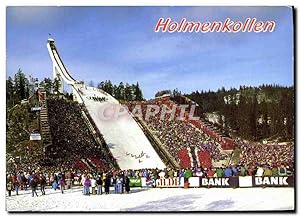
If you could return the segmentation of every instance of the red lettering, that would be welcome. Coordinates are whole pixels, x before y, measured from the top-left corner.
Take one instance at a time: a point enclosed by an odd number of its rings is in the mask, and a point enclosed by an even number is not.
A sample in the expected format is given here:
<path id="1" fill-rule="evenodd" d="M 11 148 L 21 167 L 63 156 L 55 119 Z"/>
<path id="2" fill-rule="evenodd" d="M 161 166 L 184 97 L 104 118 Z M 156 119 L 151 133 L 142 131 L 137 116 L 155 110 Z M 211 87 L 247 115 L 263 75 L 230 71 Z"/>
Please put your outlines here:
<path id="1" fill-rule="evenodd" d="M 210 32 L 214 32 L 215 30 L 216 29 L 217 29 L 216 32 L 219 32 L 221 28 L 222 24 L 222 22 L 213 22 L 211 28 Z M 203 126 L 201 124 L 200 128 L 201 126 L 201 130 Z"/>
<path id="2" fill-rule="evenodd" d="M 175 21 L 173 21 L 168 27 L 168 31 L 171 33 L 175 32 L 178 26 L 178 23 Z"/>
<path id="3" fill-rule="evenodd" d="M 242 27 L 242 23 L 240 21 L 235 23 L 234 24 L 232 29 L 234 33 L 235 33 L 239 31 L 240 31 L 241 27 Z"/>
<path id="4" fill-rule="evenodd" d="M 201 30 L 201 31 L 205 33 L 209 31 L 211 23 L 210 22 L 207 22 L 203 23 Z"/>
<path id="5" fill-rule="evenodd" d="M 261 21 L 257 22 L 254 26 L 254 32 L 261 32 L 263 29 L 262 25 L 263 27 L 263 23 L 264 22 Z"/>
<path id="6" fill-rule="evenodd" d="M 263 32 L 267 32 L 268 30 L 267 30 L 269 26 L 269 31 L 269 32 L 273 32 L 276 24 L 275 21 L 267 21 L 264 26 L 263 31 Z"/>
<path id="7" fill-rule="evenodd" d="M 247 18 L 245 22 L 243 27 L 242 32 L 246 32 L 247 27 L 250 20 L 250 18 Z"/>
<path id="8" fill-rule="evenodd" d="M 172 18 L 167 18 L 165 23 L 164 21 L 163 23 L 164 19 L 162 18 L 160 18 L 157 23 L 155 27 L 155 31 L 154 29 L 155 32 L 159 32 L 162 27 L 162 32 L 166 32 L 167 27 L 171 19 Z"/>
<path id="9" fill-rule="evenodd" d="M 231 22 L 229 18 L 227 18 L 224 23 L 222 30 L 222 32 L 231 32 L 231 28 L 229 27 L 234 23 L 232 20 Z"/>

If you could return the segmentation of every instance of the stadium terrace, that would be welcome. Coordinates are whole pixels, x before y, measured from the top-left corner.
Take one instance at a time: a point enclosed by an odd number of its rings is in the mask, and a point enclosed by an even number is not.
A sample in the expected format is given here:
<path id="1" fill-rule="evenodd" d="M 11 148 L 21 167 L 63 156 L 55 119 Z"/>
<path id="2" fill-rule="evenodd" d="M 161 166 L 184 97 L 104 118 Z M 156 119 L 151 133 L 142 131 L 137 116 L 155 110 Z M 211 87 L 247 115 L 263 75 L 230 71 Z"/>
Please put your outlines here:
<path id="1" fill-rule="evenodd" d="M 276 21 L 270 21 L 262 22 L 264 21 L 259 21 L 255 18 L 248 18 L 243 21 L 231 21 L 230 18 L 226 18 L 224 22 L 220 21 L 209 22 L 209 21 L 205 22 L 193 21 L 187 21 L 185 17 L 179 22 L 170 20 L 172 18 L 163 19 L 165 18 L 160 18 L 156 24 L 154 31 L 157 32 L 167 32 L 171 33 L 178 32 L 199 32 L 203 33 L 214 32 L 227 32 L 231 33 L 244 32 L 253 32 L 257 33 L 262 32 L 273 32 L 276 25 Z"/>

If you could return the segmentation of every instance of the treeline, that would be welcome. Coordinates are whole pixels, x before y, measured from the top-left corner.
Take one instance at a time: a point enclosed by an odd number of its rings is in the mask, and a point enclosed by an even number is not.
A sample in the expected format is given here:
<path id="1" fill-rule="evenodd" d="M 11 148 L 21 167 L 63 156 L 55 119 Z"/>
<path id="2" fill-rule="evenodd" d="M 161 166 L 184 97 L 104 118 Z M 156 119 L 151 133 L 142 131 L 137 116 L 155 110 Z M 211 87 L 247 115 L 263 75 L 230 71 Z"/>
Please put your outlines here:
<path id="1" fill-rule="evenodd" d="M 43 87 L 48 94 L 58 94 L 61 86 L 61 82 L 57 79 L 44 78 L 40 83 L 37 78 L 27 77 L 20 68 L 13 77 L 9 76 L 6 81 L 6 96 L 7 104 L 6 102 L 7 109 L 11 108 L 15 105 L 20 104 L 22 100 L 27 100 L 29 97 L 34 96 L 37 87 Z M 138 82 L 135 84 L 131 84 L 120 82 L 119 85 L 112 84 L 112 83 L 109 79 L 98 84 L 97 87 L 107 92 L 119 100 L 130 101 L 140 101 L 144 100 L 142 91 L 140 87 Z M 72 94 L 64 93 L 67 98 L 72 98 Z M 89 85 L 94 86 L 93 82 L 90 82 Z"/>
<path id="2" fill-rule="evenodd" d="M 216 113 L 218 117 L 219 126 L 224 133 L 229 134 L 233 134 L 244 139 L 248 139 L 254 141 L 260 141 L 264 139 L 272 140 L 277 139 L 280 141 L 294 140 L 294 127 L 295 123 L 294 116 L 294 87 L 284 87 L 277 85 L 263 85 L 258 87 L 249 87 L 241 86 L 238 90 L 234 88 L 226 91 L 224 87 L 215 92 L 211 91 L 205 92 L 193 92 L 187 96 L 200 105 L 204 113 Z"/>
<path id="3" fill-rule="evenodd" d="M 13 78 L 9 76 L 7 80 L 6 81 L 6 93 L 7 107 L 10 108 L 14 106 L 16 104 L 18 104 L 22 101 L 20 100 L 27 99 L 29 96 L 30 92 L 30 88 L 29 81 L 25 74 L 23 73 L 21 69 L 20 68 Z"/>
<path id="4" fill-rule="evenodd" d="M 140 101 L 144 100 L 142 91 L 140 87 L 138 82 L 135 84 L 131 84 L 131 85 L 127 83 L 124 85 L 123 81 L 118 84 L 120 85 L 112 84 L 113 83 L 109 80 L 105 80 L 107 81 L 103 81 L 97 85 L 97 88 L 101 89 L 105 91 L 110 94 L 118 100 L 131 101 Z M 93 82 L 90 82 L 90 86 L 93 86 Z"/>
<path id="5" fill-rule="evenodd" d="M 35 95 L 36 87 L 40 86 L 44 87 L 47 93 L 58 93 L 60 86 L 61 85 L 59 80 L 57 79 L 52 80 L 49 78 L 45 78 L 40 82 L 38 82 L 38 79 L 31 77 L 27 77 L 25 73 L 23 73 L 21 69 L 19 69 L 12 79 L 10 75 L 6 81 L 6 98 L 7 102 L 6 105 L 8 109 L 13 107 L 14 106 L 21 103 L 22 100 L 26 100 Z"/>
<path id="6" fill-rule="evenodd" d="M 29 136 L 30 130 L 39 129 L 38 113 L 31 112 L 31 108 L 38 105 L 38 101 L 35 93 L 36 89 L 39 85 L 45 87 L 48 93 L 55 91 L 59 86 L 57 80 L 53 81 L 47 77 L 39 83 L 37 79 L 30 76 L 29 77 L 19 69 L 13 77 L 9 76 L 6 81 L 6 153 L 12 156 L 17 156 L 24 155 L 26 147 L 29 145 Z"/>

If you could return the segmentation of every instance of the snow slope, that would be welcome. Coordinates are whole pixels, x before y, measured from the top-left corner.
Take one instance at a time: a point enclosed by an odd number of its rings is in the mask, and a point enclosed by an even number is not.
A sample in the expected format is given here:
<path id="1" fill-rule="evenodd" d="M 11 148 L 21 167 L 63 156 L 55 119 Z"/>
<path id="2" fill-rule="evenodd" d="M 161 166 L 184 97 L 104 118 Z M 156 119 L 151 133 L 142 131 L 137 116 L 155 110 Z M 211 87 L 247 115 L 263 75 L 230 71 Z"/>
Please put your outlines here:
<path id="1" fill-rule="evenodd" d="M 161 189 L 155 188 L 151 189 L 141 188 L 134 188 L 130 194 L 121 194 L 99 195 L 84 196 L 81 192 L 82 189 L 77 187 L 76 189 L 66 190 L 64 194 L 52 189 L 46 189 L 46 196 L 32 197 L 29 190 L 26 192 L 22 191 L 20 196 L 15 196 L 14 191 L 12 197 L 6 197 L 6 207 L 7 211 L 226 211 L 269 210 L 294 210 L 294 188 L 240 188 L 236 189 L 226 188 L 213 188 L 209 189 L 203 188 L 192 188 L 188 189 L 176 188 L 167 188 Z"/>
<path id="2" fill-rule="evenodd" d="M 91 87 L 83 86 L 80 90 L 81 97 L 88 111 L 101 133 L 103 134 L 104 138 L 121 169 L 131 169 L 154 168 L 165 168 L 165 166 L 158 155 L 155 151 L 140 127 L 128 112 L 122 115 L 118 118 L 111 118 L 109 121 L 104 118 L 104 114 L 108 114 L 110 106 L 121 106 L 118 101 L 104 91 Z M 96 102 L 89 97 L 105 97 L 107 101 L 103 102 Z"/>

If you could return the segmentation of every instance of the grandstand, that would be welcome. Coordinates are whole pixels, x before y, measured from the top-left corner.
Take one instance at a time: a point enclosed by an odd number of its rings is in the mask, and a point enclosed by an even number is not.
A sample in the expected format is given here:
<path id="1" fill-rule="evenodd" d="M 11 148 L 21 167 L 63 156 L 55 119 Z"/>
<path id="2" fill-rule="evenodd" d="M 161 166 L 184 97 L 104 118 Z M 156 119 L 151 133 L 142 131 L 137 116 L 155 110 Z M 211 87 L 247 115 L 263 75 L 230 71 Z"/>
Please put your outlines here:
<path id="1" fill-rule="evenodd" d="M 203 131 L 192 124 L 189 119 L 186 112 L 184 121 L 175 119 L 180 116 L 180 110 L 177 108 L 174 119 L 170 120 L 170 114 L 166 114 L 164 119 L 161 118 L 161 111 L 154 116 L 152 116 L 148 121 L 145 117 L 145 122 L 154 135 L 158 138 L 171 155 L 179 162 L 180 167 L 184 168 L 191 167 L 210 167 L 214 163 L 221 161 L 226 164 L 228 163 L 229 157 L 222 149 L 221 145 L 216 139 L 211 137 Z M 126 104 L 131 112 L 137 105 L 141 106 L 144 118 L 146 115 L 147 109 L 147 105 L 157 105 L 161 107 L 166 106 L 171 110 L 175 102 L 168 96 L 164 97 L 160 97 L 146 102 L 130 102 Z"/>
<path id="2" fill-rule="evenodd" d="M 106 170 L 115 167 L 114 160 L 109 151 L 105 150 L 105 144 L 103 140 L 97 141 L 93 135 L 95 133 L 84 119 L 83 113 L 84 112 L 78 103 L 60 98 L 48 98 L 47 103 L 48 107 L 49 123 L 51 131 L 52 141 L 52 145 L 46 148 L 47 156 L 52 159 L 55 159 L 55 164 L 66 164 L 66 159 L 70 160 L 69 161 L 67 166 L 74 167 L 78 164 L 80 165 L 84 164 L 87 169 L 99 169 Z M 95 159 L 101 159 L 102 163 L 96 163 Z M 102 137 L 102 135 L 97 135 L 98 137 Z"/>

